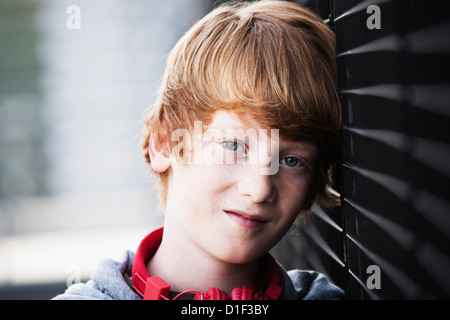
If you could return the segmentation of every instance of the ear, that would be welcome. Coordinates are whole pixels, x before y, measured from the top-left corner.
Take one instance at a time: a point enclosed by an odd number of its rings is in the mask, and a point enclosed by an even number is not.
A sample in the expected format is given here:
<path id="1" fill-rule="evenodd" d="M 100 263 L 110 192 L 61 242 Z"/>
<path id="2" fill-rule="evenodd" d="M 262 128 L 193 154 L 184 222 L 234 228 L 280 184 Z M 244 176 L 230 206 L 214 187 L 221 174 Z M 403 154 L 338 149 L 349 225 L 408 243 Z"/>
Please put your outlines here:
<path id="1" fill-rule="evenodd" d="M 167 170 L 171 165 L 171 154 L 169 153 L 164 149 L 159 148 L 155 145 L 154 141 L 151 135 L 149 139 L 148 149 L 150 158 L 150 162 L 152 169 L 156 172 L 161 173 Z"/>

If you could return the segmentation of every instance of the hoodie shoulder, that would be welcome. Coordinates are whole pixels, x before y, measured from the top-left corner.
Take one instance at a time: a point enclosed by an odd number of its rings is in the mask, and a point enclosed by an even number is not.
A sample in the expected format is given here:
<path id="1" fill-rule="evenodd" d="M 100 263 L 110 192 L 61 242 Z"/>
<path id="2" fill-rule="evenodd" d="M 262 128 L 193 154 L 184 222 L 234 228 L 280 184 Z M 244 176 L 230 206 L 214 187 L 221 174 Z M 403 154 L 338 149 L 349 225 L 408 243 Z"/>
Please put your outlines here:
<path id="1" fill-rule="evenodd" d="M 341 300 L 345 298 L 344 291 L 336 285 L 332 284 L 324 274 L 315 271 L 301 270 L 295 269 L 287 272 L 282 269 L 282 274 L 284 274 L 285 284 L 283 294 L 283 298 L 287 300 Z"/>
<path id="2" fill-rule="evenodd" d="M 91 273 L 91 279 L 84 283 L 78 283 L 71 286 L 63 293 L 53 298 L 53 300 L 137 300 L 142 298 L 130 287 L 129 275 L 131 274 L 131 270 L 134 257 L 134 253 L 130 251 L 126 251 L 117 261 L 107 258 L 100 261 L 94 268 Z"/>
<path id="3" fill-rule="evenodd" d="M 132 251 L 126 251 L 118 261 L 109 258 L 101 260 L 91 272 L 91 279 L 85 283 L 78 283 L 71 286 L 63 293 L 53 298 L 55 300 L 138 300 L 143 299 L 132 289 L 130 277 L 134 255 Z M 344 293 L 341 289 L 330 282 L 325 275 L 315 271 L 296 270 L 292 270 L 288 272 L 280 265 L 279 265 L 284 281 L 283 299 L 288 300 L 335 300 L 344 299 Z"/>

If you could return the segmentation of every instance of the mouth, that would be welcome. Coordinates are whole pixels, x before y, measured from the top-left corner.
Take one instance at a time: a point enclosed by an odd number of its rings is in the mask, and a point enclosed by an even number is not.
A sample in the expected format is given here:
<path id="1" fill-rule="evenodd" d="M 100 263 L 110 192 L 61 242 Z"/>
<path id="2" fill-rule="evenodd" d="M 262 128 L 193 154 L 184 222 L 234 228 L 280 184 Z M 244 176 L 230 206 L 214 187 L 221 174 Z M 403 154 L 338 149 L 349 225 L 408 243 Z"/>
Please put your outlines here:
<path id="1" fill-rule="evenodd" d="M 268 222 L 269 221 L 259 216 L 240 211 L 236 211 L 224 210 L 223 212 L 230 218 L 240 226 L 247 229 L 254 229 L 258 228 L 262 226 Z"/>

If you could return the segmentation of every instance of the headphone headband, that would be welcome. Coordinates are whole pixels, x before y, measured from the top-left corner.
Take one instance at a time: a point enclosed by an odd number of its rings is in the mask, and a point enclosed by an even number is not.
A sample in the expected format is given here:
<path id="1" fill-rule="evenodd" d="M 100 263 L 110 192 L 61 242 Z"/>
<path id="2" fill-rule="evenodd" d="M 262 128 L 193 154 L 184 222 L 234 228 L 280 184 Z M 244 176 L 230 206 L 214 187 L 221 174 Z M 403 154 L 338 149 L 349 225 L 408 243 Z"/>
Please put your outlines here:
<path id="1" fill-rule="evenodd" d="M 163 232 L 163 226 L 147 235 L 141 242 L 135 255 L 132 270 L 132 278 L 133 286 L 138 293 L 142 296 L 144 300 L 169 300 L 170 285 L 158 276 L 149 276 L 146 265 L 155 254 L 162 240 Z M 232 291 L 231 300 L 251 300 L 255 299 L 266 300 L 277 300 L 281 295 L 283 288 L 281 273 L 275 261 L 269 253 L 262 257 L 261 264 L 261 276 L 270 284 L 266 292 L 260 293 L 253 295 L 253 289 L 248 287 L 236 288 Z M 211 288 L 206 292 L 195 290 L 184 291 L 174 298 L 174 300 L 184 293 L 191 292 L 198 292 L 195 296 L 194 300 L 228 300 L 228 295 L 224 292 L 216 288 Z"/>

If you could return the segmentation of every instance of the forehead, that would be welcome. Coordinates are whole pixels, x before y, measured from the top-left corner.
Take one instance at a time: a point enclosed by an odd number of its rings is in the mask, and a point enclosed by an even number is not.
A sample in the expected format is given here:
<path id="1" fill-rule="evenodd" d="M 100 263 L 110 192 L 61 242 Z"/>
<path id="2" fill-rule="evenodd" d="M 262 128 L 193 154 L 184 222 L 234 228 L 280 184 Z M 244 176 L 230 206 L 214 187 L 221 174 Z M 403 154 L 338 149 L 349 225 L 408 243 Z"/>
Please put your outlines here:
<path id="1" fill-rule="evenodd" d="M 210 123 L 209 128 L 226 130 L 229 129 L 245 129 L 254 128 L 259 129 L 260 127 L 257 122 L 253 119 L 249 118 L 244 119 L 240 119 L 237 114 L 230 111 L 223 110 L 219 110 L 214 113 L 211 124 Z M 248 122 L 248 125 L 244 124 Z"/>

